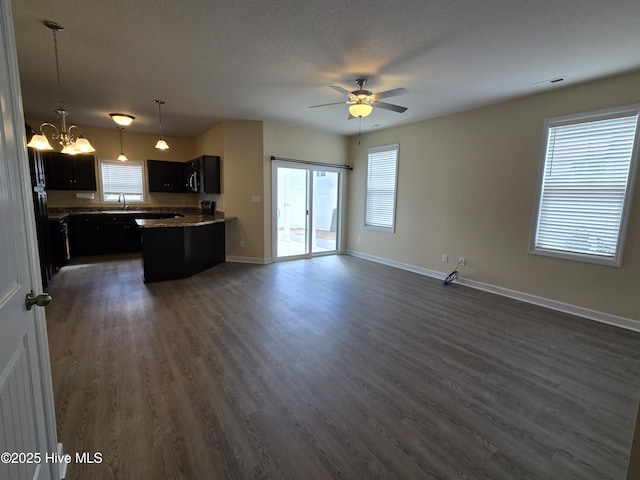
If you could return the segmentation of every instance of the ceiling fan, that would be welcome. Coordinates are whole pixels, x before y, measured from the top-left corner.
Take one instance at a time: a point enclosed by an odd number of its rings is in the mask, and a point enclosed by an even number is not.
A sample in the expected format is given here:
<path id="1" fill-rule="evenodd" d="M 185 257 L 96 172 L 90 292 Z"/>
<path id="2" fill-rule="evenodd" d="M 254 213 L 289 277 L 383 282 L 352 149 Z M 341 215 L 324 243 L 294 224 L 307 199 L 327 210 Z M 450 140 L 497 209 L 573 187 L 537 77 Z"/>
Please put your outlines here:
<path id="1" fill-rule="evenodd" d="M 398 88 L 374 94 L 373 92 L 364 89 L 367 80 L 363 77 L 356 80 L 359 89 L 350 92 L 340 86 L 332 85 L 329 87 L 340 93 L 348 96 L 348 101 L 330 103 L 310 106 L 309 108 L 314 108 L 341 104 L 345 104 L 349 105 L 349 119 L 365 117 L 369 115 L 374 107 L 401 113 L 405 112 L 408 108 L 379 101 L 381 99 L 395 96 L 404 95 L 409 93 L 405 88 Z"/>

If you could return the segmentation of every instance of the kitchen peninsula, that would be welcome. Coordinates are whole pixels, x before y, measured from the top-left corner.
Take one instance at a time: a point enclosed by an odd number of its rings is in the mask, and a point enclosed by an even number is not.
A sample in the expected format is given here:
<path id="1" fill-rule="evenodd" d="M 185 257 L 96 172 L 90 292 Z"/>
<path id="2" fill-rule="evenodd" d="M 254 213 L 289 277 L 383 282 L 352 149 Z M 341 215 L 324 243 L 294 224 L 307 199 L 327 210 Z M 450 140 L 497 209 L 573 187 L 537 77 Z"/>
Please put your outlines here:
<path id="1" fill-rule="evenodd" d="M 144 282 L 148 283 L 152 282 L 185 278 L 224 262 L 225 258 L 225 219 L 222 213 L 217 211 L 215 215 L 185 215 L 181 217 L 160 219 L 135 219 L 142 236 L 142 250 Z"/>

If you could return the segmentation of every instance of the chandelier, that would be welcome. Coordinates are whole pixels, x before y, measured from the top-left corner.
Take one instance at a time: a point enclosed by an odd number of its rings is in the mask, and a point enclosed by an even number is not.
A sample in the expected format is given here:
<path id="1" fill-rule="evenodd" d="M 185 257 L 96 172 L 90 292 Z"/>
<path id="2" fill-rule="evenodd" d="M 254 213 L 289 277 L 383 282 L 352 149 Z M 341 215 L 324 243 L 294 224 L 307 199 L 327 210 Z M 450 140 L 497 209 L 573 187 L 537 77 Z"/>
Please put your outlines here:
<path id="1" fill-rule="evenodd" d="M 58 92 L 58 100 L 56 112 L 60 118 L 60 129 L 53 124 L 48 122 L 42 123 L 38 132 L 37 132 L 26 146 L 41 150 L 54 150 L 43 130 L 45 126 L 51 127 L 55 130 L 51 135 L 52 140 L 58 140 L 62 148 L 61 153 L 73 155 L 77 154 L 94 152 L 95 150 L 88 140 L 84 137 L 79 127 L 72 125 L 67 126 L 66 118 L 68 114 L 63 100 L 58 53 L 57 38 L 57 32 L 64 30 L 63 26 L 55 22 L 44 20 L 44 25 L 51 29 L 53 33 Z M 77 131 L 72 133 L 74 129 Z"/>

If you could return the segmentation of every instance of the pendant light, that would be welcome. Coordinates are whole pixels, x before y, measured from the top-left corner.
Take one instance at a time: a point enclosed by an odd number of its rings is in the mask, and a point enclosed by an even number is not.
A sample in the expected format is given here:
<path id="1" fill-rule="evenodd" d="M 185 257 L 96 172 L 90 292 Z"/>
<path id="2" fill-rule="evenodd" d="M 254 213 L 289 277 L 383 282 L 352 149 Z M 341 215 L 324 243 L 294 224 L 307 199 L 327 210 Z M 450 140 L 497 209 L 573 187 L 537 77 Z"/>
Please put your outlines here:
<path id="1" fill-rule="evenodd" d="M 72 125 L 67 126 L 66 117 L 68 114 L 63 100 L 57 41 L 57 32 L 64 30 L 63 26 L 57 23 L 51 21 L 45 20 L 44 25 L 52 30 L 53 34 L 54 48 L 57 78 L 58 94 L 58 108 L 54 111 L 60 116 L 60 129 L 53 124 L 48 122 L 42 123 L 38 132 L 37 132 L 26 146 L 40 150 L 54 150 L 43 131 L 44 126 L 52 127 L 55 131 L 50 137 L 54 140 L 59 140 L 59 144 L 63 147 L 61 153 L 73 155 L 81 153 L 90 153 L 96 151 L 90 143 L 82 134 L 79 127 Z M 77 130 L 77 134 L 72 133 L 73 128 Z"/>
<path id="2" fill-rule="evenodd" d="M 131 125 L 135 117 L 131 115 L 122 113 L 109 113 L 110 116 L 114 122 L 118 125 L 117 128 L 119 131 L 121 152 L 117 159 L 117 160 L 122 161 L 128 161 L 128 159 L 124 153 L 123 149 L 123 145 L 122 132 L 125 126 Z"/>
<path id="3" fill-rule="evenodd" d="M 161 100 L 154 100 L 154 104 L 155 102 L 158 106 L 159 118 L 160 133 L 160 137 L 155 146 L 155 148 L 161 150 L 165 150 L 169 149 L 169 146 L 165 140 L 164 141 L 162 130 L 161 107 L 162 104 L 165 104 L 165 102 Z"/>
<path id="4" fill-rule="evenodd" d="M 120 140 L 121 152 L 119 156 L 118 155 L 117 160 L 125 162 L 126 161 L 128 161 L 128 159 L 124 153 L 123 148 L 122 132 L 124 129 L 124 127 L 120 127 L 120 126 L 116 128 L 118 128 L 120 136 Z"/>

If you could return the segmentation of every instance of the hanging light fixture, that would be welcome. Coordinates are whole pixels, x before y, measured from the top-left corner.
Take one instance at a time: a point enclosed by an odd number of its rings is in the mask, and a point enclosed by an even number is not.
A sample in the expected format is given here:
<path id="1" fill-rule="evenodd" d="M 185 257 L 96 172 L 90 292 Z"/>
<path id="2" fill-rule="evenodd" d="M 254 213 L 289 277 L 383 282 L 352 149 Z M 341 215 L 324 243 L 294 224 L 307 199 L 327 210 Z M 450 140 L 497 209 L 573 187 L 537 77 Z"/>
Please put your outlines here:
<path id="1" fill-rule="evenodd" d="M 372 105 L 365 100 L 358 99 L 357 103 L 350 105 L 348 109 L 350 114 L 355 117 L 365 117 L 371 114 L 373 109 Z"/>
<path id="2" fill-rule="evenodd" d="M 165 140 L 164 141 L 162 130 L 161 109 L 161 105 L 165 103 L 164 101 L 160 100 L 154 100 L 154 101 L 158 106 L 159 116 L 160 134 L 160 138 L 157 142 L 155 146 L 155 148 L 161 150 L 165 150 L 169 149 L 169 146 Z"/>
<path id="3" fill-rule="evenodd" d="M 119 131 L 120 137 L 121 152 L 119 156 L 118 155 L 117 160 L 122 161 L 128 161 L 128 159 L 124 153 L 123 148 L 122 132 L 124 129 L 124 127 L 117 127 Z"/>
<path id="4" fill-rule="evenodd" d="M 131 125 L 131 124 L 135 118 L 134 116 L 128 114 L 118 113 L 111 113 L 109 114 L 114 122 L 118 125 L 124 127 Z"/>
<path id="5" fill-rule="evenodd" d="M 373 109 L 373 103 L 372 92 L 364 89 L 367 79 L 361 78 L 356 81 L 360 89 L 351 93 L 356 97 L 351 99 L 352 103 L 348 108 L 350 115 L 361 118 L 365 117 L 371 114 Z"/>
<path id="6" fill-rule="evenodd" d="M 62 153 L 73 155 L 81 153 L 88 153 L 96 151 L 88 140 L 82 134 L 80 128 L 75 125 L 67 126 L 66 117 L 68 114 L 63 100 L 58 53 L 57 38 L 57 32 L 64 30 L 63 26 L 57 23 L 51 21 L 45 20 L 44 25 L 51 29 L 53 33 L 54 46 L 58 91 L 58 99 L 56 112 L 60 117 L 61 128 L 59 130 L 54 124 L 47 122 L 41 124 L 39 131 L 31 139 L 27 146 L 41 150 L 54 150 L 43 131 L 44 126 L 52 127 L 55 131 L 50 137 L 54 140 L 58 140 L 62 148 Z M 77 135 L 72 133 L 73 128 L 77 130 Z"/>

